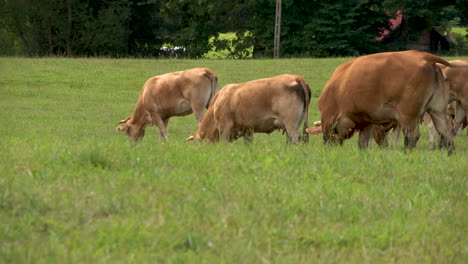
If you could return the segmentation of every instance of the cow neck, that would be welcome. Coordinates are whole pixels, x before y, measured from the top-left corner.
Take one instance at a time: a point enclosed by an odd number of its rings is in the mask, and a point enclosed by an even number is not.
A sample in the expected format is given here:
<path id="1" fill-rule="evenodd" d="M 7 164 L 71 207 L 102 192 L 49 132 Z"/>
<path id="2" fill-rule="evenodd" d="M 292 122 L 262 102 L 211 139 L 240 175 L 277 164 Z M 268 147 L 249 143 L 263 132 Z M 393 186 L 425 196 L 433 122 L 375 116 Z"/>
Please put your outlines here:
<path id="1" fill-rule="evenodd" d="M 144 107 L 142 102 L 142 98 L 140 97 L 138 102 L 135 108 L 134 113 L 130 121 L 130 124 L 135 124 L 144 125 L 148 122 L 147 117 L 146 111 Z"/>
<path id="2" fill-rule="evenodd" d="M 213 121 L 214 121 L 212 117 L 213 115 L 212 111 L 208 110 L 201 122 L 197 133 L 203 140 L 206 136 L 210 136 L 208 134 L 213 126 Z"/>

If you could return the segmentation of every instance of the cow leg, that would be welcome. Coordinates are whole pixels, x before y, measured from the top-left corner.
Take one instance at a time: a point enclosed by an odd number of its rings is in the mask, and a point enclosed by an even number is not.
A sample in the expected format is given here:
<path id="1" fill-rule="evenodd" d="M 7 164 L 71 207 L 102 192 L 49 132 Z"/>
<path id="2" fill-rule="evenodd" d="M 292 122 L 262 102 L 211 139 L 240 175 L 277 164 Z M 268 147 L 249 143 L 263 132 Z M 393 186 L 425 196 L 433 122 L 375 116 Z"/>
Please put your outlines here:
<path id="1" fill-rule="evenodd" d="M 162 130 L 160 130 L 160 135 L 159 134 L 160 141 L 161 141 L 163 137 L 166 142 L 170 141 L 168 139 L 167 131 L 168 129 L 168 124 L 169 118 L 165 118 L 164 120 L 163 118 L 164 126 L 164 133 L 165 134 L 161 133 Z"/>
<path id="2" fill-rule="evenodd" d="M 449 156 L 453 153 L 454 149 L 453 136 L 449 129 L 446 113 L 443 112 L 431 111 L 430 114 L 431 117 L 435 127 L 441 136 L 440 142 L 439 144 L 439 148 L 447 148 Z"/>
<path id="3" fill-rule="evenodd" d="M 373 125 L 373 137 L 375 141 L 379 146 L 380 147 L 384 148 L 388 148 L 389 144 L 388 139 L 388 133 L 391 128 L 392 127 L 389 128 L 383 125 Z"/>
<path id="4" fill-rule="evenodd" d="M 359 134 L 358 145 L 361 150 L 368 148 L 371 137 L 373 132 L 374 127 L 373 125 L 369 125 L 367 126 L 359 132 Z"/>
<path id="5" fill-rule="evenodd" d="M 427 124 L 429 136 L 429 148 L 430 150 L 434 150 L 435 148 L 435 137 L 437 133 L 433 122 L 428 113 L 425 113 L 423 118 L 425 123 Z"/>
<path id="6" fill-rule="evenodd" d="M 459 103 L 458 102 L 455 106 L 455 117 L 453 130 L 453 134 L 454 136 L 461 132 L 463 128 L 463 124 L 465 120 L 468 120 L 468 117 L 466 116 L 466 112 L 462 105 Z"/>
<path id="7" fill-rule="evenodd" d="M 461 131 L 466 127 L 468 126 L 468 100 L 463 100 L 459 106 L 459 107 L 463 109 L 464 111 L 463 116 L 466 118 L 462 121 L 461 122 L 460 129 Z M 466 134 L 468 135 L 468 128 Z"/>
<path id="8" fill-rule="evenodd" d="M 208 107 L 208 103 L 212 95 L 212 91 L 211 82 L 204 78 L 203 83 L 198 84 L 199 88 L 196 94 L 192 94 L 191 99 L 192 97 L 190 104 L 196 120 L 197 120 L 198 126 L 201 124 L 205 111 Z M 205 82 L 208 81 L 208 83 Z"/>
<path id="9" fill-rule="evenodd" d="M 462 130 L 466 127 L 468 126 L 468 109 L 466 110 L 465 111 L 465 118 L 464 122 L 461 127 L 460 129 Z M 466 133 L 468 137 L 468 130 L 467 128 L 467 133 Z"/>
<path id="10" fill-rule="evenodd" d="M 159 141 L 165 140 L 166 142 L 170 141 L 168 139 L 166 128 L 167 122 L 168 124 L 168 118 L 167 118 L 163 120 L 160 115 L 155 112 L 150 112 L 151 118 L 153 122 L 159 129 Z"/>
<path id="11" fill-rule="evenodd" d="M 233 123 L 231 122 L 225 122 L 220 126 L 219 130 L 220 134 L 220 140 L 224 141 L 225 142 L 231 142 L 233 139 L 232 131 L 233 127 Z"/>
<path id="12" fill-rule="evenodd" d="M 390 148 L 394 149 L 395 148 L 399 137 L 401 132 L 401 127 L 402 126 L 398 125 L 397 126 L 393 128 L 392 135 L 392 140 L 390 144 Z"/>
<path id="13" fill-rule="evenodd" d="M 324 130 L 323 135 L 324 144 L 333 145 L 342 145 L 343 141 L 343 138 L 339 138 L 337 134 L 333 131 L 325 131 Z"/>
<path id="14" fill-rule="evenodd" d="M 192 110 L 193 112 L 198 125 L 198 127 L 199 127 L 203 118 L 205 110 L 205 106 L 201 104 L 193 104 L 192 106 Z"/>
<path id="15" fill-rule="evenodd" d="M 253 132 L 249 130 L 247 131 L 243 134 L 244 143 L 249 144 L 253 141 Z"/>
<path id="16" fill-rule="evenodd" d="M 286 132 L 286 143 L 289 144 L 297 144 L 299 141 L 299 126 L 297 125 L 291 124 L 287 123 L 289 124 L 285 124 Z"/>
<path id="17" fill-rule="evenodd" d="M 419 139 L 419 130 L 417 122 L 411 122 L 410 124 L 404 125 L 403 126 L 402 131 L 403 129 L 404 139 L 404 147 L 408 149 L 411 149 L 415 147 L 417 142 Z"/>
<path id="18" fill-rule="evenodd" d="M 330 144 L 330 145 L 334 145 L 338 144 L 342 146 L 344 139 L 348 139 L 352 137 L 355 131 L 355 123 L 350 119 L 346 117 L 340 117 L 335 123 L 332 128 L 326 129 L 328 130 L 323 130 L 324 135 L 323 136 L 324 142 Z M 321 129 L 324 129 L 323 125 Z"/>

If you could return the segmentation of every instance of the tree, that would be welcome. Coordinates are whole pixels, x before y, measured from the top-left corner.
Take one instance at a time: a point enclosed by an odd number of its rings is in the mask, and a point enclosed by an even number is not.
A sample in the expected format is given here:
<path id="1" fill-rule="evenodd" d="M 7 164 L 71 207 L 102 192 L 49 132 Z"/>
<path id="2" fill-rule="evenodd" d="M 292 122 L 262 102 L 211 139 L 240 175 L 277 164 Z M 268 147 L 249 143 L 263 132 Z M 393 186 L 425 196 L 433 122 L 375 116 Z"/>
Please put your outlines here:
<path id="1" fill-rule="evenodd" d="M 25 54 L 29 55 L 37 52 L 39 44 L 35 39 L 41 29 L 35 27 L 38 21 L 39 21 L 38 16 L 33 13 L 33 3 L 27 0 L 9 1 L 4 0 L 0 2 L 1 17 L 0 15 L 0 25 L 4 31 L 10 33 L 20 40 Z M 39 14 L 43 10 L 37 10 Z"/>
<path id="2" fill-rule="evenodd" d="M 109 56 L 164 56 L 163 46 L 178 47 L 183 56 L 193 58 L 200 57 L 214 46 L 218 49 L 228 48 L 232 58 L 242 58 L 250 56 L 271 58 L 273 54 L 273 42 L 275 23 L 276 0 L 195 0 L 4 0 L 0 0 L 0 43 L 5 44 L 0 53 L 4 54 L 88 56 L 102 55 Z M 282 0 L 281 47 L 282 56 L 351 56 L 377 52 L 383 49 L 374 38 L 379 35 L 379 30 L 388 26 L 388 13 L 392 14 L 399 10 L 403 10 L 408 39 L 417 34 L 421 29 L 436 25 L 448 28 L 455 23 L 467 24 L 468 0 L 420 0 L 416 1 L 404 0 L 344 0 L 326 1 L 310 0 Z M 235 32 L 237 38 L 230 40 L 219 38 L 219 33 Z"/>
<path id="3" fill-rule="evenodd" d="M 388 27 L 387 22 L 388 18 L 385 13 L 379 5 L 379 1 L 367 1 L 357 0 L 351 1 L 343 0 L 339 0 L 332 3 L 321 2 L 305 26 L 306 30 L 304 38 L 308 40 L 307 55 L 318 56 L 354 56 L 381 51 L 383 47 L 374 38 L 379 35 L 379 29 Z"/>
<path id="4" fill-rule="evenodd" d="M 351 1 L 339 0 L 331 2 L 302 0 L 283 0 L 281 47 L 283 56 L 343 56 L 356 55 L 374 52 L 381 50 L 380 44 L 374 38 L 379 35 L 379 29 L 385 27 L 388 19 L 381 7 L 379 0 L 357 0 Z M 275 0 L 244 0 L 229 8 L 229 22 L 235 23 L 237 27 L 230 26 L 242 39 L 241 43 L 251 43 L 254 48 L 254 57 L 271 57 L 273 53 L 273 42 L 275 11 Z"/>
<path id="5" fill-rule="evenodd" d="M 130 33 L 128 26 L 131 13 L 129 0 L 114 0 L 112 1 L 92 1 L 93 5 L 88 6 L 84 5 L 82 10 L 78 11 L 76 15 L 77 22 L 74 28 L 75 46 L 76 53 L 80 55 L 119 56 L 124 56 L 128 55 L 128 40 Z"/>
<path id="6" fill-rule="evenodd" d="M 458 16 L 465 20 L 468 16 L 467 11 L 468 0 L 421 0 L 417 1 L 403 0 L 385 0 L 382 4 L 384 9 L 392 13 L 396 13 L 396 11 L 402 11 L 404 18 L 404 25 L 406 28 L 408 39 L 414 38 L 423 30 L 437 26 L 446 29 L 451 26 L 453 26 L 448 19 L 451 16 Z"/>
<path id="7" fill-rule="evenodd" d="M 128 51 L 131 56 L 160 56 L 161 48 L 164 44 L 165 40 L 161 34 L 163 26 L 163 16 L 161 13 L 161 5 L 162 1 L 152 0 L 154 1 L 142 0 L 132 0 L 131 3 L 130 18 L 128 22 L 129 35 L 128 38 Z"/>
<path id="8" fill-rule="evenodd" d="M 220 8 L 219 3 L 208 0 L 200 0 L 196 1 L 188 0 L 167 0 L 162 1 L 161 12 L 164 18 L 163 23 L 164 26 L 161 31 L 164 40 L 170 45 L 184 47 L 186 56 L 192 58 L 198 58 L 211 49 L 209 42 L 210 37 L 218 34 L 223 29 L 223 24 L 218 21 L 219 17 L 216 14 L 216 10 Z"/>

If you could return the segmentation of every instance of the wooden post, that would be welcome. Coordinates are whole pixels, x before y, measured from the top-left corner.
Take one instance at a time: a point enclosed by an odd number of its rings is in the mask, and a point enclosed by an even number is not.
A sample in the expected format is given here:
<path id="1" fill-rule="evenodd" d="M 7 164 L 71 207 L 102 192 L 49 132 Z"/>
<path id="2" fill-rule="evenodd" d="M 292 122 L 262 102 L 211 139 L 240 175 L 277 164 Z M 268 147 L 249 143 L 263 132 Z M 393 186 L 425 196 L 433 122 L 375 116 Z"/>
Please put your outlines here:
<path id="1" fill-rule="evenodd" d="M 274 54 L 273 58 L 276 59 L 280 58 L 279 57 L 280 43 L 281 21 L 281 11 L 282 1 L 280 0 L 276 0 L 276 7 L 275 26 L 274 45 Z"/>
<path id="2" fill-rule="evenodd" d="M 73 16 L 72 10 L 73 0 L 68 0 L 67 3 L 68 16 L 67 25 L 67 36 L 66 40 L 67 52 L 67 57 L 71 57 L 73 56 L 72 37 L 72 14 Z"/>

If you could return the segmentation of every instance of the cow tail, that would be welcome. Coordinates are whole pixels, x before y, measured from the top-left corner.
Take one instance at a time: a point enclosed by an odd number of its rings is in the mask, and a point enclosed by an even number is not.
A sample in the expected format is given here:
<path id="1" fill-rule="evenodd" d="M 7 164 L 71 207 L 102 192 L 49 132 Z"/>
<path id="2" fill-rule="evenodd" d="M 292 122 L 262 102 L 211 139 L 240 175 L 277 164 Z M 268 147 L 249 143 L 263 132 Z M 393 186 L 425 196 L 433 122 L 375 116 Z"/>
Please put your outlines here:
<path id="1" fill-rule="evenodd" d="M 298 80 L 298 81 L 300 85 L 304 90 L 305 97 L 304 108 L 304 122 L 302 140 L 304 142 L 308 142 L 309 140 L 309 135 L 306 131 L 309 125 L 308 124 L 308 113 L 311 95 L 311 90 L 309 86 L 309 84 L 308 86 L 302 78 Z"/>
<path id="2" fill-rule="evenodd" d="M 306 101 L 305 113 L 305 117 L 303 129 L 303 138 L 304 142 L 308 142 L 309 140 L 309 133 L 306 132 L 306 130 L 309 126 L 308 119 L 308 115 L 310 103 L 311 97 L 311 90 L 309 86 L 310 85 L 306 85 L 307 96 Z"/>
<path id="3" fill-rule="evenodd" d="M 429 63 L 438 63 L 446 66 L 452 68 L 468 68 L 468 65 L 458 64 L 455 63 L 451 63 L 435 55 L 428 53 L 426 55 L 425 53 L 424 59 Z"/>
<path id="4" fill-rule="evenodd" d="M 208 108 L 211 103 L 214 96 L 216 92 L 218 85 L 218 79 L 216 75 L 210 70 L 209 69 L 205 69 L 205 77 L 207 77 L 210 81 L 211 90 L 210 97 L 207 102 L 206 108 Z"/>

